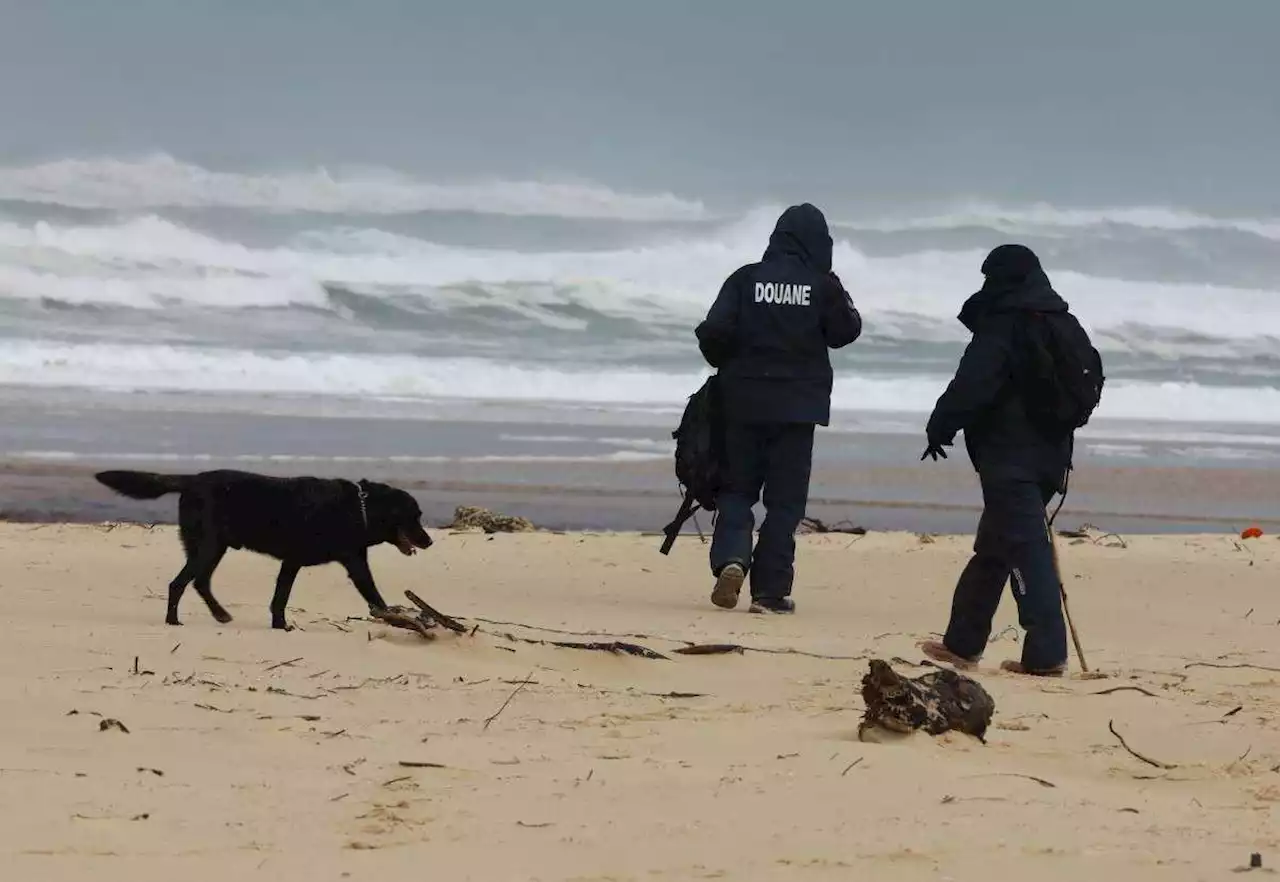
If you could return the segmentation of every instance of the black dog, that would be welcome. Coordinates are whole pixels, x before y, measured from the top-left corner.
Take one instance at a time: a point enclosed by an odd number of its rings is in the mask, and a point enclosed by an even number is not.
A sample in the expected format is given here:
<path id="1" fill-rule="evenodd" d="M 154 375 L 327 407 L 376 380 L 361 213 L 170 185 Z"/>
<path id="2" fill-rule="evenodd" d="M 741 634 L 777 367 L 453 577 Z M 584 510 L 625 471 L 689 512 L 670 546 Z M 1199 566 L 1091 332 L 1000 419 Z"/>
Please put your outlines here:
<path id="1" fill-rule="evenodd" d="M 179 533 L 188 560 L 170 584 L 166 623 L 179 626 L 178 605 L 188 584 L 192 583 L 216 620 L 225 624 L 232 618 L 211 593 L 211 577 L 228 548 L 247 549 L 282 561 L 270 607 L 273 629 L 291 630 L 284 615 L 294 581 L 301 567 L 340 562 L 353 583 L 372 610 L 388 608 L 376 587 L 367 562 L 367 548 L 387 541 L 408 556 L 433 544 L 421 523 L 421 509 L 410 493 L 379 483 L 308 477 L 279 478 L 232 470 L 221 470 L 183 476 L 127 471 L 103 471 L 94 476 L 100 483 L 131 499 L 152 499 L 179 492 Z"/>

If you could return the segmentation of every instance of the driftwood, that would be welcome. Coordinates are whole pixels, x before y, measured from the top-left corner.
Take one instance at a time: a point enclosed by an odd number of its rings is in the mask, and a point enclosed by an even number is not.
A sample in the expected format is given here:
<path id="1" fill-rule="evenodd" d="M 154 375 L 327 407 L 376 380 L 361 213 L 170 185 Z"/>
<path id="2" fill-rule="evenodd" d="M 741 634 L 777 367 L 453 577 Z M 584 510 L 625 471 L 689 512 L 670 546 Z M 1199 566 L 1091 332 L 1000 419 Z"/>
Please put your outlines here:
<path id="1" fill-rule="evenodd" d="M 468 629 L 456 619 L 441 613 L 430 606 L 412 591 L 406 589 L 405 593 L 408 599 L 416 605 L 427 616 L 435 622 L 456 633 L 465 633 Z"/>
<path id="2" fill-rule="evenodd" d="M 862 694 L 866 708 L 859 730 L 859 739 L 867 728 L 878 727 L 901 733 L 922 730 L 931 735 L 957 731 L 972 735 L 985 743 L 985 733 L 991 722 L 995 708 L 994 700 L 978 682 L 949 669 L 941 669 L 911 679 L 896 673 L 888 663 L 878 659 L 872 659 L 862 682 Z"/>
<path id="3" fill-rule="evenodd" d="M 372 617 L 386 624 L 415 631 L 429 639 L 434 636 L 430 633 L 438 624 L 456 633 L 464 633 L 469 629 L 455 619 L 436 610 L 411 591 L 405 590 L 406 597 L 420 610 L 416 615 L 402 607 L 393 607 L 382 610 L 371 610 Z"/>
<path id="4" fill-rule="evenodd" d="M 430 639 L 435 636 L 430 632 L 436 627 L 436 623 L 424 613 L 420 612 L 416 614 L 403 607 L 390 607 L 380 610 L 371 610 L 370 615 L 376 620 L 388 625 L 415 631 L 425 638 Z"/>
<path id="5" fill-rule="evenodd" d="M 667 656 L 637 644 L 618 641 L 602 642 L 550 641 L 548 644 L 556 647 L 608 652 L 614 654 L 623 654 L 658 660 L 667 660 Z M 541 643 L 544 641 L 527 641 L 535 643 Z"/>
<path id="6" fill-rule="evenodd" d="M 1127 543 L 1123 537 L 1116 533 L 1104 531 L 1090 524 L 1083 524 L 1076 530 L 1062 529 L 1056 531 L 1057 535 L 1073 540 L 1077 543 L 1088 541 L 1095 545 L 1101 545 L 1105 543 L 1105 547 L 1128 548 Z"/>
<path id="7" fill-rule="evenodd" d="M 435 637 L 432 632 L 438 625 L 459 634 L 469 633 L 474 634 L 480 630 L 478 625 L 469 628 L 460 621 L 433 608 L 412 591 L 406 590 L 405 594 L 419 609 L 417 615 L 402 607 L 370 611 L 373 618 L 386 624 L 414 631 L 428 639 Z M 505 634 L 506 639 L 536 645 L 549 645 L 561 648 L 579 649 L 629 655 L 648 659 L 667 660 L 667 656 L 638 644 L 618 640 L 608 641 L 548 641 Z"/>
<path id="8" fill-rule="evenodd" d="M 709 655 L 732 654 L 745 654 L 745 648 L 735 644 L 699 644 L 674 649 L 673 653 L 684 655 Z"/>
<path id="9" fill-rule="evenodd" d="M 862 536 L 867 534 L 867 529 L 863 527 L 854 525 L 851 521 L 847 520 L 840 521 L 830 525 L 815 517 L 806 516 L 801 519 L 797 532 L 801 534 L 822 534 L 835 533 Z"/>

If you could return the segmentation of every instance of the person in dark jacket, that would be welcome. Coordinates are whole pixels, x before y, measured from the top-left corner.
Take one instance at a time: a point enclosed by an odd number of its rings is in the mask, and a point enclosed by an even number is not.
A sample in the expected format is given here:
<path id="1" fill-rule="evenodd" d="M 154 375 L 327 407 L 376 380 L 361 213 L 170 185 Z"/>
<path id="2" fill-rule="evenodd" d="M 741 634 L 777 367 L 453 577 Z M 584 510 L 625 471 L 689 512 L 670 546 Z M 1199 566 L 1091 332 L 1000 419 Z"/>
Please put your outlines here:
<path id="1" fill-rule="evenodd" d="M 709 365 L 718 369 L 725 426 L 724 453 L 727 475 L 717 501 L 717 518 L 710 554 L 711 569 L 716 581 L 711 600 L 721 608 L 735 608 L 742 585 L 749 573 L 753 612 L 794 612 L 790 596 L 794 577 L 795 533 L 807 507 L 815 427 L 829 424 L 833 374 L 829 351 L 852 344 L 861 334 L 861 317 L 831 266 L 833 245 L 823 213 L 808 203 L 789 208 L 780 216 L 761 261 L 741 267 L 725 281 L 705 320 L 695 329 L 700 349 Z M 753 552 L 753 507 L 762 495 L 766 514 Z"/>
<path id="2" fill-rule="evenodd" d="M 1066 312 L 1069 306 L 1054 290 L 1036 255 L 1025 246 L 1013 244 L 996 247 L 981 265 L 986 282 L 962 307 L 958 319 L 973 333 L 952 381 L 938 400 L 926 427 L 927 448 L 923 457 L 942 458 L 958 432 L 964 431 L 969 457 L 980 478 L 984 504 L 971 559 L 958 580 L 946 635 L 941 642 L 927 642 L 920 647 L 932 658 L 964 668 L 976 664 L 985 650 L 1005 583 L 1011 580 L 1020 623 L 1026 631 L 1021 661 L 1005 661 L 1003 668 L 1023 674 L 1061 675 L 1068 661 L 1067 638 L 1060 598 L 1061 587 L 1053 559 L 1045 507 L 1063 487 L 1071 459 L 1072 439 L 1047 440 L 1030 422 L 1013 381 L 1020 364 L 1016 342 L 1019 322 L 1030 312 Z"/>

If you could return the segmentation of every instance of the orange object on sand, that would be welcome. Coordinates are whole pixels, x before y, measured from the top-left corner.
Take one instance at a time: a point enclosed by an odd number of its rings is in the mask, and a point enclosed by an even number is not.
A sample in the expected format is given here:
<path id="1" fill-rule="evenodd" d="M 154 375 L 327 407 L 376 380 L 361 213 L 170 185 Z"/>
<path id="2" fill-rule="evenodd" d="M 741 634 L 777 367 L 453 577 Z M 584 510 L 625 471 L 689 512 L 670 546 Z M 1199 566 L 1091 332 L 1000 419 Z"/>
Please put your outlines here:
<path id="1" fill-rule="evenodd" d="M 1241 539 L 1253 539 L 1260 538 L 1263 536 L 1263 532 L 1258 526 L 1251 526 L 1243 531 L 1241 534 Z"/>

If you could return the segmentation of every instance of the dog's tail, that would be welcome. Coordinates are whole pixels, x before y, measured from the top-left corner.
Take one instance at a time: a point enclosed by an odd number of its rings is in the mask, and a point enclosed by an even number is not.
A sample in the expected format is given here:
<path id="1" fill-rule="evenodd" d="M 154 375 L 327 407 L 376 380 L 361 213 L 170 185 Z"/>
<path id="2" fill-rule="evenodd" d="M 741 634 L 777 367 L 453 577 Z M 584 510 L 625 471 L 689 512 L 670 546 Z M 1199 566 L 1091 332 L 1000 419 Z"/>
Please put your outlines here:
<path id="1" fill-rule="evenodd" d="M 133 499 L 144 500 L 156 499 L 171 493 L 183 492 L 189 482 L 189 476 L 177 475 L 165 475 L 145 472 L 121 470 L 111 470 L 95 473 L 95 479 L 100 483 L 120 494 Z"/>

